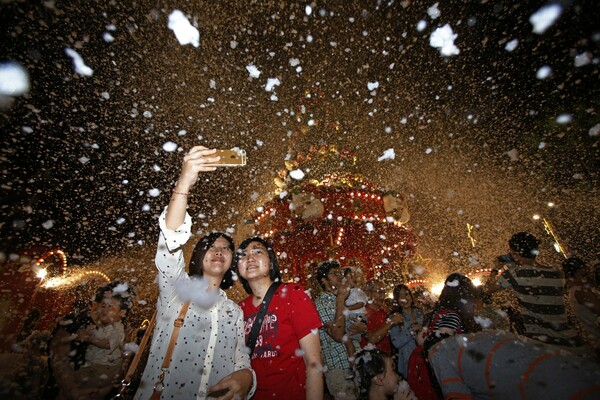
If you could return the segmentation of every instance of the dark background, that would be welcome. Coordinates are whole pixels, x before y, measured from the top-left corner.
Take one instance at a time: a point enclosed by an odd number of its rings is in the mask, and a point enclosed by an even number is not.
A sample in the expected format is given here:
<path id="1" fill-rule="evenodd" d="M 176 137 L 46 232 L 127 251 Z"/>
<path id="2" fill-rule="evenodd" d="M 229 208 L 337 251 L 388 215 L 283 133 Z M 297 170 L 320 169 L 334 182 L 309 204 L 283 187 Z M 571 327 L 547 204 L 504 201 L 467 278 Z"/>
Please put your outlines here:
<path id="1" fill-rule="evenodd" d="M 599 136 L 592 137 L 589 130 L 600 122 L 599 101 L 600 8 L 595 0 L 562 2 L 563 16 L 542 35 L 534 34 L 528 19 L 545 1 L 440 1 L 441 17 L 432 21 L 426 11 L 435 1 L 331 1 L 314 3 L 311 16 L 304 11 L 308 2 L 282 1 L 71 1 L 0 1 L 0 59 L 20 62 L 30 72 L 31 90 L 1 113 L 0 250 L 5 258 L 33 246 L 59 246 L 69 254 L 70 262 L 84 263 L 153 247 L 157 235 L 156 220 L 177 177 L 182 154 L 197 143 L 219 148 L 241 147 L 248 152 L 249 166 L 204 175 L 191 202 L 190 214 L 206 216 L 195 224 L 199 231 L 232 228 L 241 235 L 240 225 L 276 190 L 273 182 L 289 151 L 306 151 L 310 145 L 328 143 L 356 153 L 361 173 L 378 186 L 407 194 L 412 214 L 411 225 L 420 238 L 420 253 L 450 267 L 463 266 L 475 256 L 485 264 L 505 248 L 511 232 L 528 229 L 549 241 L 540 225 L 531 220 L 532 213 L 541 213 L 552 220 L 570 250 L 591 262 L 598 259 Z M 173 9 L 180 9 L 198 24 L 201 47 L 180 46 L 166 22 Z M 428 43 L 433 28 L 449 23 L 456 34 L 460 55 L 445 58 Z M 93 77 L 78 76 L 63 49 L 74 48 L 94 71 Z M 280 78 L 274 102 L 263 88 L 268 77 Z M 588 50 L 595 62 L 576 68 L 573 58 Z M 476 224 L 477 247 L 472 248 L 466 236 L 466 223 Z M 536 71 L 545 64 L 552 68 L 552 77 L 537 80 Z M 395 148 L 396 160 L 376 161 L 387 148 Z M 181 150 L 169 154 L 161 148 L 167 140 L 177 143 Z M 259 79 L 251 79 L 245 67 L 253 63 L 262 73 Z M 109 24 L 116 26 L 112 44 L 102 40 Z M 557 124 L 556 118 L 565 112 L 573 116 L 571 124 Z M 513 53 L 503 48 L 512 39 L 520 40 Z M 290 65 L 290 58 L 300 59 L 301 73 Z M 422 18 L 429 23 L 421 33 L 415 27 Z M 369 92 L 367 83 L 380 82 L 375 94 Z M 318 125 L 305 130 L 310 113 Z M 512 150 L 519 152 L 516 162 L 506 153 Z M 154 188 L 162 192 L 157 198 L 148 193 Z M 307 106 L 307 115 L 299 114 L 302 105 Z"/>

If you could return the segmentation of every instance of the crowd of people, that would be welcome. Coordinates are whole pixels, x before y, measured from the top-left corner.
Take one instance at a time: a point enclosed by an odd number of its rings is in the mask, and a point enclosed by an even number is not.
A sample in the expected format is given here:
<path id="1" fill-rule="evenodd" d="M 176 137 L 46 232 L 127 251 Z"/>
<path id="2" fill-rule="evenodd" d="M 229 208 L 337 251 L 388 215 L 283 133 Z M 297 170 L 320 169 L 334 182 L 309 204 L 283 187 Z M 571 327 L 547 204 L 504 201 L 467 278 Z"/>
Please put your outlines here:
<path id="1" fill-rule="evenodd" d="M 342 267 L 336 259 L 320 263 L 314 276 L 322 290 L 313 300 L 299 283 L 283 283 L 275 250 L 267 240 L 256 236 L 246 239 L 236 249 L 231 236 L 217 231 L 204 236 L 194 247 L 187 270 L 182 248 L 192 236 L 192 220 L 187 211 L 189 193 L 202 172 L 215 171 L 216 151 L 197 145 L 184 156 L 183 165 L 169 202 L 159 219 L 160 232 L 156 260 L 159 290 L 157 315 L 148 357 L 134 399 L 325 399 L 380 399 L 561 398 L 599 398 L 600 300 L 598 285 L 579 258 L 566 259 L 562 269 L 538 264 L 539 242 L 531 233 L 515 233 L 508 243 L 509 253 L 498 258 L 497 267 L 484 286 L 475 286 L 469 278 L 456 272 L 447 276 L 443 290 L 435 302 L 401 283 L 390 289 L 380 280 L 370 280 L 361 288 L 354 269 Z M 59 324 L 51 339 L 50 356 L 56 397 L 66 399 L 103 399 L 115 390 L 123 376 L 124 366 L 121 355 L 124 339 L 122 321 L 131 305 L 133 291 L 121 281 L 102 287 L 85 315 L 65 317 Z M 494 310 L 490 305 L 492 294 L 503 288 L 515 294 L 516 306 L 508 313 Z M 238 278 L 248 295 L 238 304 L 227 297 L 226 291 Z M 569 308 L 578 322 L 571 320 Z"/>

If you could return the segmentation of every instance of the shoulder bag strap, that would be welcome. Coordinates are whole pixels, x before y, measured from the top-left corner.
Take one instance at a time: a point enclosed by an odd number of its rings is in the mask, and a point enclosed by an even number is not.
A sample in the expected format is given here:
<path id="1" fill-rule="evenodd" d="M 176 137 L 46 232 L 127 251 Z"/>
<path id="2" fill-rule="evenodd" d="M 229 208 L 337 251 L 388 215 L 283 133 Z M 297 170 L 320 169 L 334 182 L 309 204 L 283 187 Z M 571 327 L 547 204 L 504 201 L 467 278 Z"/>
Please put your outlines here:
<path id="1" fill-rule="evenodd" d="M 137 350 L 121 383 L 121 387 L 118 394 L 113 398 L 118 399 L 123 398 L 125 391 L 130 384 L 133 376 L 134 375 L 142 355 L 152 333 L 156 319 L 157 311 L 155 311 L 151 319 L 141 340 Z"/>
<path id="2" fill-rule="evenodd" d="M 191 302 L 187 302 L 183 304 L 178 317 L 174 322 L 174 326 L 169 344 L 166 353 L 164 357 L 158 382 L 154 385 L 154 390 L 150 398 L 151 400 L 160 399 L 161 394 L 164 389 L 164 376 L 169 367 L 171 358 L 177 338 L 185 316 Z"/>
<path id="3" fill-rule="evenodd" d="M 261 327 L 269 304 L 271 300 L 272 296 L 281 283 L 279 281 L 271 284 L 268 290 L 262 303 L 261 302 L 261 307 L 255 318 L 251 331 L 247 339 L 246 345 L 250 350 L 250 357 L 252 356 L 256 343 L 259 331 Z"/>

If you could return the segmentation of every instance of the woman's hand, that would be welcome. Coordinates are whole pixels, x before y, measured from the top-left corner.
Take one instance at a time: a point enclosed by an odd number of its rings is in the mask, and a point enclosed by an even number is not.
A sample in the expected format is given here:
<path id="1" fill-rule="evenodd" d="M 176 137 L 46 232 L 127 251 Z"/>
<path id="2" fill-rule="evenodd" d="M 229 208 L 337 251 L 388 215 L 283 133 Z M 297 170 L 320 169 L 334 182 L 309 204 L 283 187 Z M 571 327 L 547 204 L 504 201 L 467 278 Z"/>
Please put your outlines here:
<path id="1" fill-rule="evenodd" d="M 248 369 L 244 369 L 235 371 L 222 379 L 216 384 L 208 388 L 208 397 L 224 400 L 237 399 L 245 399 L 253 384 L 253 373 Z"/>
<path id="2" fill-rule="evenodd" d="M 197 182 L 199 173 L 200 172 L 214 171 L 216 167 L 207 165 L 219 161 L 220 157 L 216 156 L 210 156 L 216 153 L 216 149 L 209 149 L 203 146 L 194 146 L 184 157 L 182 168 L 175 190 L 187 193 L 192 186 Z"/>

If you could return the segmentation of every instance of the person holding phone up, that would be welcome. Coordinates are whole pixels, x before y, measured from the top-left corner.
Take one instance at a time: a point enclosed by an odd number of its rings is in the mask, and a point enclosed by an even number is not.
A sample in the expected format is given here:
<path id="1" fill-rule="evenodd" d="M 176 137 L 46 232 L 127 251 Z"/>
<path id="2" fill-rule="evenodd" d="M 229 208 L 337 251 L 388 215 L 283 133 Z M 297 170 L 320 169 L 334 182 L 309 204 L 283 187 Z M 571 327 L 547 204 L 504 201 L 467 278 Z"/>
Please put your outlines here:
<path id="1" fill-rule="evenodd" d="M 198 180 L 199 173 L 213 171 L 220 158 L 214 156 L 217 150 L 195 145 L 184 157 L 182 169 L 168 205 L 159 218 L 160 234 L 155 261 L 158 271 L 159 297 L 157 303 L 157 317 L 148 360 L 135 399 L 191 399 L 212 397 L 224 400 L 250 398 L 256 389 L 256 376 L 252 369 L 245 344 L 243 312 L 237 304 L 228 298 L 224 290 L 233 285 L 233 274 L 234 242 L 229 236 L 221 232 L 213 232 L 203 237 L 194 248 L 189 265 L 189 273 L 186 273 L 182 248 L 191 236 L 192 219 L 186 210 L 190 191 Z M 181 287 L 195 287 L 196 282 L 204 285 L 199 296 L 185 298 Z"/>

